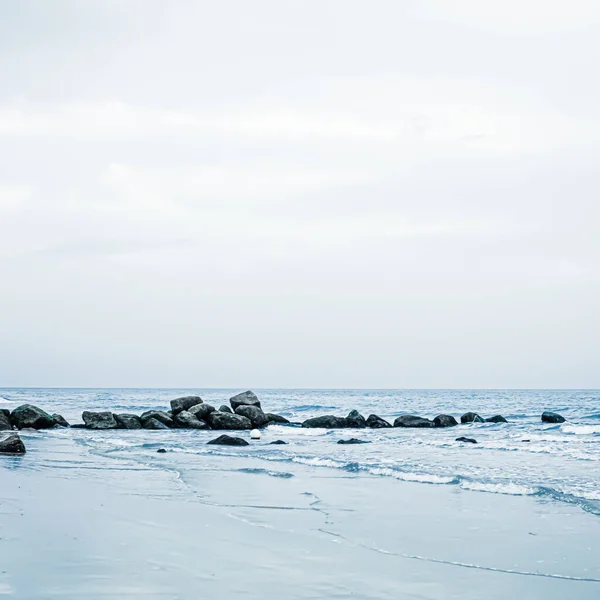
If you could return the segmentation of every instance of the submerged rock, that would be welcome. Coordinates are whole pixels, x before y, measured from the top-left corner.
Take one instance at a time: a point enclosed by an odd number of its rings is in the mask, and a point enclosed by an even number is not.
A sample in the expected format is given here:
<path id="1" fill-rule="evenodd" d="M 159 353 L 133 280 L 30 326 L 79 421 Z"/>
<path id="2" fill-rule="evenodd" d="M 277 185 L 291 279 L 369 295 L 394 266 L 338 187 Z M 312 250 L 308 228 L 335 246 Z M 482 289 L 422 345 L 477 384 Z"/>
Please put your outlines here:
<path id="1" fill-rule="evenodd" d="M 247 417 L 251 421 L 253 428 L 260 428 L 265 426 L 269 423 L 269 419 L 262 410 L 262 409 L 255 406 L 247 405 L 240 405 L 235 409 L 235 413 L 242 416 Z"/>
<path id="2" fill-rule="evenodd" d="M 206 443 L 212 445 L 217 445 L 240 446 L 247 446 L 250 444 L 245 440 L 241 438 L 234 437 L 224 434 L 213 440 Z"/>
<path id="3" fill-rule="evenodd" d="M 165 453 L 167 452 L 165 448 L 159 448 L 158 450 L 157 448 L 157 453 Z"/>
<path id="4" fill-rule="evenodd" d="M 413 415 L 401 415 L 395 419 L 393 426 L 396 427 L 419 428 L 429 428 L 434 426 L 432 421 L 428 419 Z"/>
<path id="5" fill-rule="evenodd" d="M 272 413 L 266 413 L 266 417 L 268 418 L 268 424 L 289 424 L 290 422 L 289 420 L 284 417 L 283 416 Z"/>
<path id="6" fill-rule="evenodd" d="M 238 406 L 246 405 L 247 406 L 255 406 L 261 409 L 261 404 L 258 398 L 253 392 L 248 390 L 235 396 L 230 399 L 230 403 L 234 412 Z"/>
<path id="7" fill-rule="evenodd" d="M 501 415 L 496 415 L 485 419 L 486 422 L 495 423 L 507 423 L 508 421 Z"/>
<path id="8" fill-rule="evenodd" d="M 13 430 L 13 426 L 10 420 L 10 417 L 3 411 L 1 412 L 0 413 L 0 431 L 2 431 Z"/>
<path id="9" fill-rule="evenodd" d="M 282 440 L 276 440 L 269 443 L 271 445 L 285 445 L 288 443 Z"/>
<path id="10" fill-rule="evenodd" d="M 368 427 L 373 428 L 391 428 L 392 426 L 391 424 L 382 418 L 374 414 L 370 414 L 366 421 Z"/>
<path id="11" fill-rule="evenodd" d="M 24 404 L 13 410 L 11 414 L 11 423 L 19 429 L 29 428 L 40 429 L 50 428 L 54 426 L 54 420 L 50 415 L 38 407 L 30 404 Z"/>
<path id="12" fill-rule="evenodd" d="M 112 413 L 108 411 L 100 412 L 84 411 L 82 414 L 82 418 L 85 424 L 88 429 L 102 430 L 111 429 L 116 429 L 118 425 Z"/>
<path id="13" fill-rule="evenodd" d="M 221 405 L 219 409 L 220 412 L 231 413 L 233 413 L 232 409 L 229 406 L 225 405 Z"/>
<path id="14" fill-rule="evenodd" d="M 5 454 L 25 454 L 26 450 L 25 446 L 19 435 L 15 433 L 0 441 L 0 453 Z"/>
<path id="15" fill-rule="evenodd" d="M 142 424 L 140 419 L 137 415 L 124 413 L 122 414 L 113 414 L 116 422 L 119 429 L 133 430 L 142 429 Z"/>
<path id="16" fill-rule="evenodd" d="M 566 419 L 562 415 L 548 411 L 546 411 L 542 414 L 541 419 L 543 422 L 554 423 L 562 423 L 566 421 Z"/>
<path id="17" fill-rule="evenodd" d="M 341 439 L 336 442 L 339 444 L 349 444 L 347 445 L 362 444 L 371 443 L 371 442 L 367 440 L 363 440 L 355 438 L 352 438 L 348 439 Z"/>
<path id="18" fill-rule="evenodd" d="M 58 414 L 53 414 L 52 417 L 55 423 L 55 425 L 58 425 L 62 427 L 70 427 L 70 425 L 62 415 Z"/>
<path id="19" fill-rule="evenodd" d="M 143 420 L 142 424 L 144 429 L 153 430 L 166 430 L 170 429 L 169 427 L 157 419 L 153 417 Z"/>
<path id="20" fill-rule="evenodd" d="M 197 416 L 185 410 L 176 414 L 174 418 L 175 425 L 179 428 L 198 429 L 208 429 L 209 427 L 207 423 L 204 420 L 197 418 Z"/>
<path id="21" fill-rule="evenodd" d="M 453 416 L 441 414 L 441 415 L 436 416 L 433 420 L 434 427 L 442 428 L 445 427 L 451 427 L 459 424 Z"/>
<path id="22" fill-rule="evenodd" d="M 347 428 L 347 423 L 346 418 L 329 415 L 321 416 L 312 418 L 305 420 L 302 424 L 302 428 L 326 428 L 330 429 L 341 428 Z"/>
<path id="23" fill-rule="evenodd" d="M 72 424 L 70 428 L 73 429 L 85 429 L 88 427 L 84 424 L 86 423 L 75 423 L 77 424 Z"/>
<path id="24" fill-rule="evenodd" d="M 146 420 L 153 419 L 157 420 L 167 427 L 172 429 L 175 425 L 175 424 L 171 416 L 167 412 L 163 411 L 154 410 L 150 410 L 143 413 L 140 417 L 143 427 L 146 428 Z"/>
<path id="25" fill-rule="evenodd" d="M 475 439 L 466 437 L 460 437 L 455 440 L 456 441 L 460 442 L 471 443 L 476 444 L 477 442 Z"/>
<path id="26" fill-rule="evenodd" d="M 356 410 L 352 410 L 346 418 L 346 426 L 349 428 L 367 428 L 367 423 L 364 417 Z"/>
<path id="27" fill-rule="evenodd" d="M 197 396 L 185 396 L 170 401 L 171 410 L 173 415 L 174 416 L 183 410 L 187 410 L 193 406 L 203 403 L 202 397 Z"/>
<path id="28" fill-rule="evenodd" d="M 252 429 L 252 421 L 243 415 L 223 413 L 219 411 L 214 411 L 207 416 L 210 427 L 217 430 L 248 430 Z"/>
<path id="29" fill-rule="evenodd" d="M 190 408 L 188 412 L 196 417 L 197 419 L 206 421 L 209 414 L 215 411 L 215 408 L 209 404 L 203 403 L 201 404 L 197 404 Z"/>
<path id="30" fill-rule="evenodd" d="M 472 412 L 468 412 L 464 414 L 463 414 L 460 419 L 462 424 L 466 423 L 470 423 L 475 422 L 480 423 L 484 422 L 484 420 L 481 416 L 476 413 Z"/>

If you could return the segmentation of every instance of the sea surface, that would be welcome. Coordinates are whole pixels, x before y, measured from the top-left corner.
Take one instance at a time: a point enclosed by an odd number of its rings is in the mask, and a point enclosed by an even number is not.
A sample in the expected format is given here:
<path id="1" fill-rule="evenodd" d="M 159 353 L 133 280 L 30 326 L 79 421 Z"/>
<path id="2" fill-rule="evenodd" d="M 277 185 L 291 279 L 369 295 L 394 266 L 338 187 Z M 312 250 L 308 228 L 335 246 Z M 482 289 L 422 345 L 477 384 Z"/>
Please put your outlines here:
<path id="1" fill-rule="evenodd" d="M 447 486 L 489 494 L 536 497 L 540 500 L 575 505 L 590 514 L 600 516 L 600 390 L 317 390 L 255 389 L 265 411 L 281 414 L 294 423 L 323 414 L 345 415 L 355 408 L 366 417 L 372 412 L 391 421 L 400 414 L 414 414 L 431 418 L 441 413 L 454 415 L 458 421 L 464 412 L 473 411 L 485 417 L 501 414 L 508 420 L 508 424 L 476 423 L 445 429 L 326 430 L 274 425 L 264 430 L 261 440 L 245 448 L 231 448 L 205 445 L 216 433 L 208 431 L 123 431 L 91 432 L 84 430 L 52 430 L 43 435 L 69 439 L 86 449 L 90 456 L 126 458 L 129 463 L 147 465 L 149 453 L 161 447 L 182 455 L 252 458 L 253 469 L 280 477 L 293 476 L 293 465 L 303 465 L 315 470 L 335 470 L 427 485 Z M 0 407 L 13 408 L 25 402 L 36 404 L 51 413 L 62 413 L 71 423 L 80 422 L 82 410 L 106 410 L 139 413 L 149 409 L 167 409 L 171 399 L 184 395 L 197 394 L 217 408 L 241 389 L 34 389 L 0 388 Z M 558 412 L 568 420 L 562 424 L 544 424 L 539 418 L 544 409 Z M 371 443 L 352 446 L 337 445 L 337 439 L 357 437 Z M 467 444 L 454 441 L 459 435 L 475 438 L 478 444 Z M 287 445 L 268 445 L 277 438 L 286 441 Z"/>

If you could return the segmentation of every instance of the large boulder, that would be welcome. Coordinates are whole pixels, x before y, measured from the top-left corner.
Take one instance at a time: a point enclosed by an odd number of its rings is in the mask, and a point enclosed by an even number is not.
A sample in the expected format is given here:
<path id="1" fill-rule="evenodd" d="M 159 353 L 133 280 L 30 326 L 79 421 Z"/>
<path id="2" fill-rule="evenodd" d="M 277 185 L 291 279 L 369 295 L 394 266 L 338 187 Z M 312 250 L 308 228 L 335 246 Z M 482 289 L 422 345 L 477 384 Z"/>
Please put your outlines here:
<path id="1" fill-rule="evenodd" d="M 480 423 L 484 422 L 484 420 L 481 416 L 476 413 L 472 412 L 467 412 L 461 416 L 461 423 L 465 424 L 466 423 L 470 423 L 475 422 Z"/>
<path id="2" fill-rule="evenodd" d="M 495 423 L 507 423 L 508 421 L 501 415 L 495 415 L 493 416 L 485 419 L 486 422 Z"/>
<path id="3" fill-rule="evenodd" d="M 266 417 L 268 418 L 268 424 L 289 424 L 290 422 L 289 420 L 284 417 L 283 416 L 272 413 L 266 413 Z"/>
<path id="4" fill-rule="evenodd" d="M 169 430 L 170 428 L 166 425 L 154 417 L 150 417 L 142 422 L 143 428 L 150 430 Z"/>
<path id="5" fill-rule="evenodd" d="M 250 444 L 245 440 L 241 438 L 234 437 L 224 434 L 213 440 L 206 443 L 212 445 L 242 446 L 247 446 Z"/>
<path id="6" fill-rule="evenodd" d="M 69 427 L 70 425 L 62 415 L 56 413 L 51 415 L 55 423 L 55 425 L 58 425 L 62 427 Z"/>
<path id="7" fill-rule="evenodd" d="M 118 428 L 118 425 L 112 413 L 108 411 L 100 412 L 85 411 L 82 413 L 82 417 L 87 429 L 101 430 L 114 429 Z"/>
<path id="8" fill-rule="evenodd" d="M 230 403 L 234 412 L 237 407 L 242 405 L 255 406 L 261 409 L 261 404 L 259 400 L 255 394 L 251 391 L 246 391 L 235 396 L 230 399 Z"/>
<path id="9" fill-rule="evenodd" d="M 265 426 L 269 423 L 269 419 L 261 409 L 255 406 L 247 405 L 239 405 L 235 410 L 236 414 L 249 418 L 254 428 L 261 428 Z"/>
<path id="10" fill-rule="evenodd" d="M 172 418 L 168 413 L 164 411 L 151 410 L 143 413 L 140 417 L 143 427 L 146 428 L 145 421 L 151 419 L 155 419 L 157 420 L 167 427 L 172 428 L 175 426 L 174 422 Z"/>
<path id="11" fill-rule="evenodd" d="M 413 415 L 401 415 L 395 419 L 393 426 L 395 427 L 418 428 L 429 428 L 434 426 L 432 421 L 428 419 Z"/>
<path id="12" fill-rule="evenodd" d="M 442 428 L 445 427 L 450 427 L 458 425 L 457 421 L 454 417 L 449 415 L 442 414 L 437 416 L 433 419 L 434 427 Z"/>
<path id="13" fill-rule="evenodd" d="M 25 446 L 19 435 L 15 433 L 0 441 L 0 454 L 24 454 L 26 450 Z"/>
<path id="14" fill-rule="evenodd" d="M 206 421 L 209 414 L 215 411 L 215 408 L 209 404 L 205 403 L 201 403 L 203 404 L 198 404 L 190 408 L 188 412 L 196 417 L 197 419 Z"/>
<path id="15" fill-rule="evenodd" d="M 203 420 L 198 419 L 197 417 L 189 412 L 184 410 L 176 414 L 174 418 L 174 421 L 177 427 L 181 428 L 196 429 L 208 429 L 208 424 Z"/>
<path id="16" fill-rule="evenodd" d="M 14 429 L 13 428 L 13 426 L 10 420 L 10 412 L 8 416 L 5 412 L 0 412 L 0 431 L 5 431 Z"/>
<path id="17" fill-rule="evenodd" d="M 184 410 L 189 410 L 191 407 L 201 403 L 204 401 L 198 396 L 185 396 L 170 401 L 171 410 L 173 415 L 175 415 L 180 412 Z"/>
<path id="18" fill-rule="evenodd" d="M 221 430 L 248 430 L 252 429 L 252 422 L 246 417 L 241 415 L 225 413 L 218 411 L 214 411 L 207 416 L 208 422 L 212 429 Z"/>
<path id="19" fill-rule="evenodd" d="M 27 428 L 40 429 L 50 428 L 54 426 L 54 421 L 50 414 L 47 413 L 38 407 L 28 404 L 24 404 L 13 410 L 11 414 L 11 423 L 19 429 Z"/>
<path id="20" fill-rule="evenodd" d="M 346 418 L 346 426 L 349 428 L 366 428 L 367 424 L 366 419 L 356 410 L 352 410 Z"/>
<path id="21" fill-rule="evenodd" d="M 345 418 L 331 415 L 325 415 L 316 417 L 305 420 L 302 424 L 302 428 L 328 428 L 326 429 L 347 428 L 347 422 Z"/>
<path id="22" fill-rule="evenodd" d="M 368 427 L 373 428 L 391 428 L 392 426 L 391 424 L 382 418 L 374 414 L 370 414 L 366 422 Z"/>
<path id="23" fill-rule="evenodd" d="M 119 429 L 133 430 L 142 429 L 142 424 L 140 419 L 137 415 L 125 413 L 120 414 L 113 414 L 116 422 Z"/>
<path id="24" fill-rule="evenodd" d="M 566 421 L 566 420 L 562 415 L 548 411 L 545 411 L 541 417 L 541 421 L 549 423 L 562 423 Z"/>
<path id="25" fill-rule="evenodd" d="M 220 412 L 233 413 L 232 409 L 229 406 L 225 405 L 221 405 L 219 409 Z"/>

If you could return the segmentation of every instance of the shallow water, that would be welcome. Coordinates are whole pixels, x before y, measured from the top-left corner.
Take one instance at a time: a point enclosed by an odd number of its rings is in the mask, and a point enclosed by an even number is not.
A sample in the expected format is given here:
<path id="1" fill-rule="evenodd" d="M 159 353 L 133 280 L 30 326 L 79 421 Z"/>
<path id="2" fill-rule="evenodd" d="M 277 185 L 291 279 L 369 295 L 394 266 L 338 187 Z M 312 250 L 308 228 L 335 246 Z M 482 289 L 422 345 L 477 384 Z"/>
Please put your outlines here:
<path id="1" fill-rule="evenodd" d="M 486 417 L 501 413 L 509 420 L 508 424 L 472 424 L 446 429 L 431 430 L 409 429 L 349 431 L 308 430 L 286 426 L 270 426 L 263 434 L 262 440 L 243 451 L 247 456 L 265 461 L 265 470 L 273 463 L 295 463 L 387 477 L 397 480 L 457 486 L 464 489 L 500 494 L 540 496 L 576 505 L 600 516 L 600 391 L 490 390 L 256 390 L 265 410 L 281 414 L 296 422 L 322 414 L 346 414 L 354 407 L 366 416 L 375 413 L 391 421 L 396 415 L 409 413 L 432 417 L 440 413 L 454 414 L 458 421 L 461 414 L 472 410 Z M 0 402 L 9 409 L 24 402 L 38 404 L 49 412 L 60 412 L 72 422 L 80 422 L 83 409 L 141 413 L 145 410 L 168 407 L 170 398 L 194 393 L 218 407 L 240 390 L 166 389 L 0 389 Z M 53 434 L 72 436 L 98 454 L 125 452 L 131 460 L 143 460 L 149 448 L 163 446 L 177 452 L 207 455 L 240 455 L 240 451 L 206 445 L 211 432 L 148 432 L 142 433 L 118 431 L 90 436 L 88 432 L 60 431 Z M 541 423 L 540 416 L 544 410 L 553 410 L 564 415 L 568 422 L 558 425 Z M 351 435 L 372 442 L 355 446 L 336 445 L 337 440 Z M 464 444 L 454 441 L 459 436 L 475 437 L 478 444 Z M 281 438 L 289 442 L 287 446 L 270 446 L 267 442 Z"/>

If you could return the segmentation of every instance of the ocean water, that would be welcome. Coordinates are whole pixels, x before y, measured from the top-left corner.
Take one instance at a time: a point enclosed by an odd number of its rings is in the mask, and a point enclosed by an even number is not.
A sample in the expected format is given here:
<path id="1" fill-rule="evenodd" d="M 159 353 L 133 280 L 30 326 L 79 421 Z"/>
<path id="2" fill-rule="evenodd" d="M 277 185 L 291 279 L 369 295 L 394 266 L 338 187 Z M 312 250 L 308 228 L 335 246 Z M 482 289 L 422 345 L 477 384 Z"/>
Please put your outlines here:
<path id="1" fill-rule="evenodd" d="M 86 449 L 90 456 L 124 458 L 130 463 L 147 464 L 149 452 L 161 447 L 182 455 L 247 458 L 252 464 L 249 471 L 282 477 L 293 476 L 293 465 L 304 465 L 315 471 L 326 470 L 431 485 L 447 486 L 489 494 L 536 497 L 541 501 L 576 505 L 584 511 L 600 517 L 600 390 L 316 390 L 256 389 L 264 410 L 281 414 L 296 423 L 323 414 L 345 415 L 354 407 L 365 416 L 374 413 L 391 421 L 400 414 L 415 414 L 431 418 L 440 413 L 452 414 L 459 420 L 463 412 L 474 411 L 485 417 L 502 414 L 509 424 L 475 423 L 444 429 L 325 430 L 275 425 L 265 429 L 261 440 L 243 448 L 231 448 L 205 445 L 216 433 L 208 431 L 120 431 L 52 430 L 43 435 L 69 439 Z M 72 423 L 81 421 L 82 410 L 105 410 L 139 413 L 149 409 L 167 409 L 172 398 L 195 393 L 218 408 L 240 389 L 0 389 L 0 407 L 12 408 L 24 402 L 36 404 L 48 411 L 61 413 Z M 562 424 L 544 424 L 539 418 L 544 409 L 560 412 L 568 421 Z M 337 444 L 337 439 L 357 437 L 371 443 L 351 446 Z M 459 436 L 474 437 L 478 444 L 465 444 L 454 441 Z M 268 445 L 274 439 L 284 439 L 288 445 Z"/>

